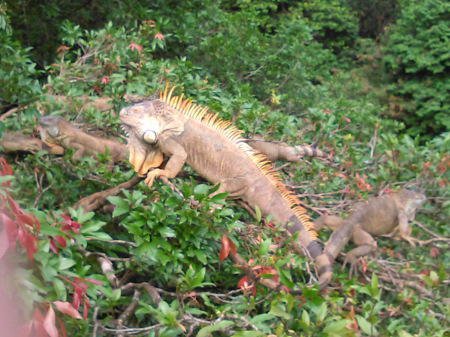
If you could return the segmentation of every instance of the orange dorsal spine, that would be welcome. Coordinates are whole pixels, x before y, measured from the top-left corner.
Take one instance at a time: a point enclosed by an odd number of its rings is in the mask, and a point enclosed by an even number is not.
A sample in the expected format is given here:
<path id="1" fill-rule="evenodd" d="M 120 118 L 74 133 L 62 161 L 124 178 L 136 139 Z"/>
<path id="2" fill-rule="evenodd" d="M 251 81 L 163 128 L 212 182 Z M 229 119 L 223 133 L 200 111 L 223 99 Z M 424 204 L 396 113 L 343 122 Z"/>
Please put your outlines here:
<path id="1" fill-rule="evenodd" d="M 231 141 L 237 145 L 251 160 L 256 165 L 260 171 L 278 191 L 290 206 L 297 218 L 301 221 L 305 228 L 313 237 L 317 236 L 312 223 L 304 208 L 300 206 L 300 202 L 297 196 L 291 191 L 287 190 L 282 181 L 281 177 L 273 168 L 272 163 L 268 160 L 266 156 L 256 151 L 246 143 L 246 139 L 241 136 L 242 131 L 238 129 L 230 122 L 217 117 L 219 115 L 208 112 L 208 107 L 202 107 L 194 103 L 190 100 L 183 100 L 183 95 L 179 96 L 173 96 L 174 86 L 168 92 L 168 85 L 166 85 L 164 91 L 160 93 L 160 99 L 181 114 L 207 125 L 212 128 L 217 130 L 223 134 Z"/>

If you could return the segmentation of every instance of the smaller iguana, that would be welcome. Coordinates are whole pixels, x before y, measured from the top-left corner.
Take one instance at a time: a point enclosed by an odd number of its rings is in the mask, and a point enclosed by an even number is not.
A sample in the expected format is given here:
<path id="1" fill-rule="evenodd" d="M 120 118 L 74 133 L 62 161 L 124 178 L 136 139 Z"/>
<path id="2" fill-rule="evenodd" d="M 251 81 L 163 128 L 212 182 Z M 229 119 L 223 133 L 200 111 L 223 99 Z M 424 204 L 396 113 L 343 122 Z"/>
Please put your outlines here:
<path id="1" fill-rule="evenodd" d="M 116 141 L 94 136 L 83 131 L 73 126 L 61 117 L 55 116 L 43 116 L 39 123 L 39 131 L 43 142 L 50 147 L 61 146 L 66 149 L 76 149 L 73 158 L 79 158 L 86 154 L 93 154 L 104 153 L 108 150 L 112 162 L 122 161 L 127 160 L 127 155 L 126 146 Z"/>
<path id="2" fill-rule="evenodd" d="M 3 136 L 0 141 L 0 152 L 8 153 L 21 152 L 27 152 L 34 153 L 42 150 L 46 150 L 52 154 L 58 155 L 62 155 L 64 152 L 64 148 L 56 145 L 51 147 L 47 147 L 45 143 L 38 139 L 18 133 L 14 133 L 6 132 Z"/>
<path id="3" fill-rule="evenodd" d="M 263 154 L 267 156 L 270 161 L 281 161 L 300 162 L 304 156 L 311 157 L 330 158 L 330 156 L 322 151 L 310 146 L 300 146 L 302 145 L 291 146 L 283 142 L 278 142 L 266 141 L 261 137 L 257 136 L 246 140 L 246 143 L 256 150 Z"/>
<path id="4" fill-rule="evenodd" d="M 333 262 L 341 250 L 347 243 L 351 239 L 357 247 L 348 252 L 343 265 L 350 264 L 350 276 L 357 271 L 356 264 L 358 257 L 368 255 L 376 250 L 377 245 L 372 235 L 378 236 L 395 232 L 397 227 L 402 238 L 414 245 L 413 239 L 410 237 L 411 229 L 407 222 L 414 220 L 415 212 L 426 202 L 426 196 L 421 193 L 404 189 L 399 190 L 399 191 L 374 198 L 367 202 L 358 204 L 345 220 L 335 216 L 323 215 L 313 222 L 317 230 L 324 226 L 334 231 L 330 238 L 326 244 L 324 251 Z"/>

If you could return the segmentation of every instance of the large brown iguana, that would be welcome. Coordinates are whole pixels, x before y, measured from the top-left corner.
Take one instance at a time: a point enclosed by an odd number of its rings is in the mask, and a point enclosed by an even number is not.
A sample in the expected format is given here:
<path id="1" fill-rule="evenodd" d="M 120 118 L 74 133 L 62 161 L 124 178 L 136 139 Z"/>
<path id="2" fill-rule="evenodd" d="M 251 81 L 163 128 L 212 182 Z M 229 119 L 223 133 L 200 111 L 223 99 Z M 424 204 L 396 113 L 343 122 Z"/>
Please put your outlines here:
<path id="1" fill-rule="evenodd" d="M 371 235 L 375 236 L 393 233 L 397 226 L 401 237 L 414 245 L 412 238 L 410 237 L 411 229 L 407 222 L 414 220 L 416 210 L 422 206 L 426 200 L 426 196 L 421 193 L 404 189 L 399 190 L 399 191 L 374 198 L 367 202 L 358 204 L 345 220 L 335 216 L 323 215 L 314 221 L 317 230 L 322 227 L 326 226 L 334 231 L 326 245 L 324 251 L 330 258 L 333 262 L 346 243 L 351 239 L 357 247 L 348 252 L 343 265 L 350 264 L 350 276 L 357 272 L 356 265 L 358 257 L 365 256 L 376 250 L 377 246 L 376 242 Z"/>
<path id="2" fill-rule="evenodd" d="M 86 154 L 93 154 L 104 153 L 108 150 L 112 162 L 126 160 L 127 156 L 126 146 L 116 141 L 108 139 L 97 137 L 87 133 L 73 126 L 61 117 L 55 116 L 43 116 L 39 123 L 39 131 L 43 142 L 51 148 L 55 146 L 61 146 L 66 149 L 74 149 L 75 151 L 72 158 L 79 158 Z"/>
<path id="3" fill-rule="evenodd" d="M 145 182 L 150 188 L 155 178 L 160 177 L 174 178 L 186 163 L 205 179 L 220 186 L 216 193 L 227 192 L 231 198 L 241 198 L 253 207 L 257 206 L 263 215 L 273 214 L 275 220 L 286 226 L 291 235 L 298 232 L 295 247 L 297 251 L 310 257 L 315 261 L 319 275 L 319 288 L 323 289 L 331 279 L 331 263 L 315 239 L 316 234 L 304 209 L 298 206 L 298 200 L 293 193 L 287 190 L 265 156 L 252 149 L 241 136 L 241 132 L 228 122 L 217 118 L 217 116 L 207 112 L 208 108 L 203 108 L 181 97 L 172 96 L 173 89 L 168 93 L 166 88 L 159 98 L 133 105 L 120 111 L 120 119 L 128 135 L 129 161 L 139 175 L 146 176 Z M 163 159 L 163 155 L 169 157 L 164 169 L 159 168 Z"/>

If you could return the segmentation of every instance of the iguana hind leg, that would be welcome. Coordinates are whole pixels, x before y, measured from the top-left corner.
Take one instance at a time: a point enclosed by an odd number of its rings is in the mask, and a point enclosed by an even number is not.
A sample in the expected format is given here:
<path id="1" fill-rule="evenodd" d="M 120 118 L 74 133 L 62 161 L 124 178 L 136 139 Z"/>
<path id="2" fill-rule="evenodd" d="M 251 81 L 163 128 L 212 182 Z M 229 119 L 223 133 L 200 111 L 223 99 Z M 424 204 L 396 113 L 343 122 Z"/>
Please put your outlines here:
<path id="1" fill-rule="evenodd" d="M 333 231 L 343 226 L 345 222 L 345 220 L 340 218 L 336 216 L 323 215 L 318 218 L 318 219 L 314 220 L 315 231 L 316 230 L 317 231 L 323 227 L 324 226 Z"/>
<path id="2" fill-rule="evenodd" d="M 239 198 L 245 194 L 248 187 L 247 181 L 245 179 L 237 178 L 227 178 L 229 179 L 224 179 L 219 182 L 220 186 L 218 190 L 211 195 L 212 196 L 213 196 L 220 193 L 228 193 L 228 198 L 234 199 Z"/>
<path id="3" fill-rule="evenodd" d="M 357 247 L 348 252 L 344 261 L 342 268 L 344 268 L 348 264 L 350 265 L 349 278 L 353 276 L 358 274 L 357 262 L 359 257 L 368 255 L 377 250 L 377 244 L 374 238 L 367 232 L 363 229 L 361 225 L 357 224 L 355 227 L 352 238 L 352 240 Z"/>

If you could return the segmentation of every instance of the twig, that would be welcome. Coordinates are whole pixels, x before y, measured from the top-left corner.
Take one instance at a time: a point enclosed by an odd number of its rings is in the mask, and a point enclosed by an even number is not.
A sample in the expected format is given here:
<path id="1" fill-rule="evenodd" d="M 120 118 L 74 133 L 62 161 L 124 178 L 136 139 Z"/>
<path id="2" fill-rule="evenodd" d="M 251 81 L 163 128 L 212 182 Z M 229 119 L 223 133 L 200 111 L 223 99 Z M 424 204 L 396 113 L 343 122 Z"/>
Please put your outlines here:
<path id="1" fill-rule="evenodd" d="M 141 181 L 142 177 L 134 176 L 133 178 L 126 182 L 120 184 L 112 188 L 99 192 L 97 192 L 87 197 L 81 199 L 72 207 L 75 209 L 82 207 L 85 213 L 96 210 L 106 204 L 108 195 L 109 196 L 117 195 L 123 189 L 129 189 L 131 188 Z"/>
<path id="2" fill-rule="evenodd" d="M 431 236 L 435 238 L 443 239 L 442 237 L 437 234 L 433 232 L 417 221 L 415 220 L 413 223 L 423 230 L 425 232 Z"/>
<path id="3" fill-rule="evenodd" d="M 373 158 L 374 154 L 375 147 L 377 142 L 377 135 L 378 123 L 375 123 L 374 135 L 371 141 L 370 147 L 371 149 L 370 154 L 370 158 Z"/>
<path id="4" fill-rule="evenodd" d="M 127 307 L 122 313 L 117 320 L 117 326 L 122 327 L 125 321 L 126 322 L 133 312 L 137 306 L 139 300 L 140 294 L 139 290 L 135 290 L 130 304 Z M 124 336 L 123 332 L 119 332 L 116 336 L 122 337 Z"/>
<path id="5" fill-rule="evenodd" d="M 13 108 L 9 110 L 0 116 L 0 121 L 6 120 L 5 119 L 19 110 L 18 108 Z"/>

